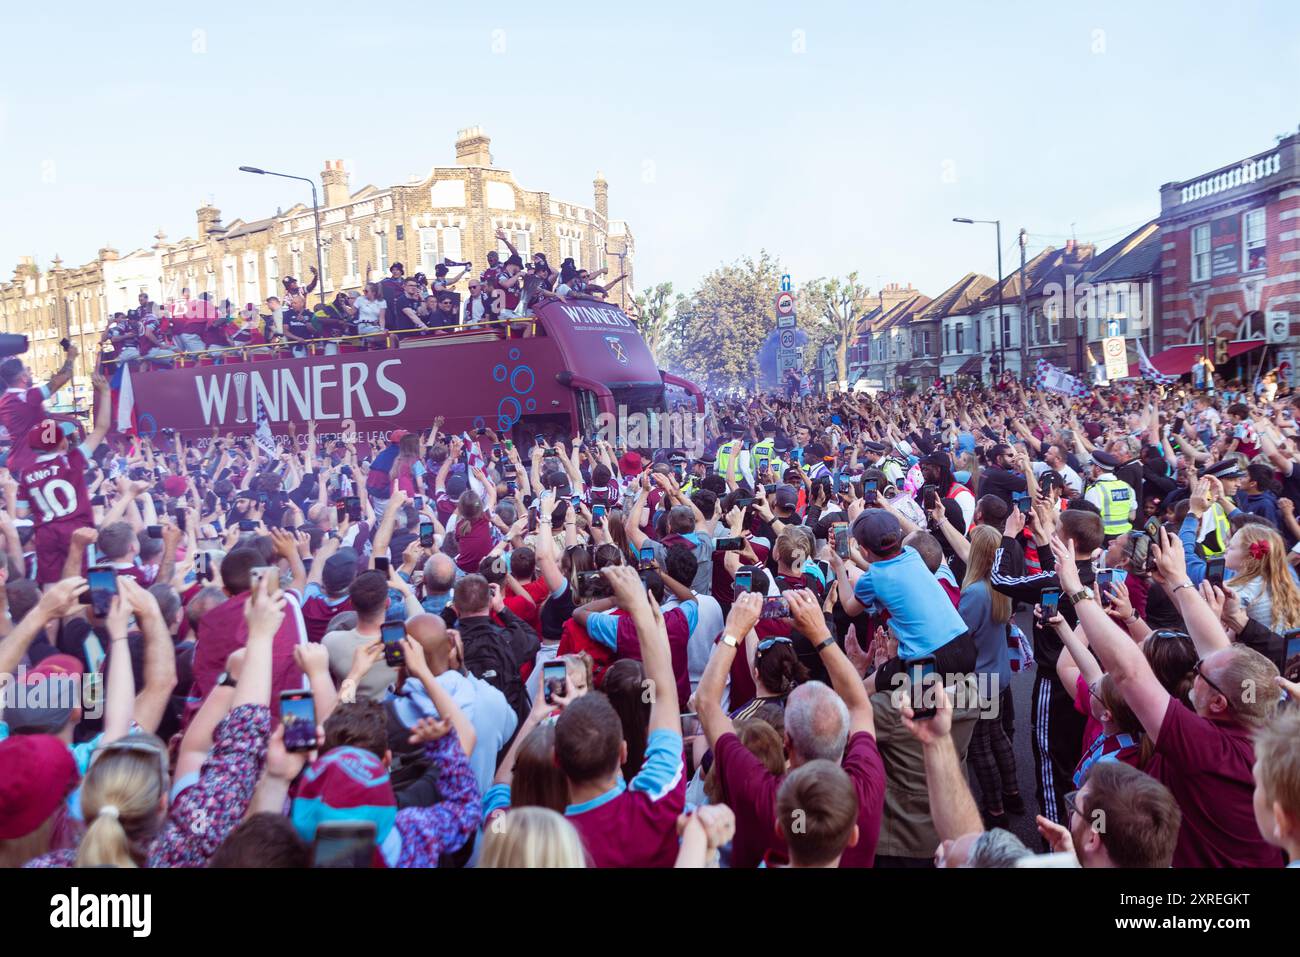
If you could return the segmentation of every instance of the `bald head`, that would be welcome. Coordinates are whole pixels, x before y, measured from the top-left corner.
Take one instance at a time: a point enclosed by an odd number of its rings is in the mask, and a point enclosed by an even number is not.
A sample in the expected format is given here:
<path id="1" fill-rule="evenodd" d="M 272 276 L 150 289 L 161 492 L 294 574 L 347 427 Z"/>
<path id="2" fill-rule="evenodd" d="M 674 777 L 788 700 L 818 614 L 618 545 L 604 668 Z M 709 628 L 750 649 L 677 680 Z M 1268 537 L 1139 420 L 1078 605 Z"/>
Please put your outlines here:
<path id="1" fill-rule="evenodd" d="M 430 614 L 419 614 L 406 621 L 406 630 L 408 635 L 420 644 L 430 669 L 435 676 L 442 674 L 452 667 L 454 646 L 451 636 L 442 617 Z"/>
<path id="2" fill-rule="evenodd" d="M 441 553 L 430 557 L 426 563 L 423 572 L 423 577 L 426 593 L 430 595 L 441 595 L 450 592 L 455 583 L 456 575 L 456 567 L 452 559 Z"/>

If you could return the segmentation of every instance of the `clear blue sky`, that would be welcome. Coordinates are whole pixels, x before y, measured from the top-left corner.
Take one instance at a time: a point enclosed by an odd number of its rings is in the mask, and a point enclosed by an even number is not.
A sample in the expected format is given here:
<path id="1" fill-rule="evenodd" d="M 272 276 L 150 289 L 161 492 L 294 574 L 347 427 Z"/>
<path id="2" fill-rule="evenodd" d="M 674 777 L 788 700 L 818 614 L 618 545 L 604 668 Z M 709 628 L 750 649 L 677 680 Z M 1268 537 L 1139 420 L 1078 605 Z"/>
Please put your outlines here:
<path id="1" fill-rule="evenodd" d="M 1265 148 L 1300 122 L 1300 7 L 1292 2 L 1111 2 L 1069 5 L 1001 2 L 774 4 L 647 3 L 635 5 L 471 4 L 318 2 L 281 14 L 266 2 L 104 4 L 6 4 L 6 51 L 0 63 L 0 276 L 8 277 L 20 254 L 81 264 L 109 240 L 122 252 L 149 244 L 159 225 L 174 239 L 195 233 L 194 210 L 210 196 L 226 221 L 257 218 L 306 198 L 295 184 L 237 173 L 242 163 L 318 175 L 327 157 L 350 160 L 353 186 L 394 184 L 450 160 L 456 128 L 478 123 L 492 136 L 494 158 L 524 186 L 587 203 L 597 168 L 610 182 L 611 214 L 629 221 L 637 239 L 638 288 L 667 279 L 686 290 L 711 267 L 764 247 L 783 258 L 797 281 L 857 269 L 865 282 L 910 281 L 932 296 L 968 270 L 995 271 L 992 228 L 952 225 L 950 217 L 1002 218 L 1008 264 L 1020 225 L 1030 230 L 1032 250 L 1070 237 L 1106 244 L 1157 212 L 1159 184 L 1189 177 Z"/>

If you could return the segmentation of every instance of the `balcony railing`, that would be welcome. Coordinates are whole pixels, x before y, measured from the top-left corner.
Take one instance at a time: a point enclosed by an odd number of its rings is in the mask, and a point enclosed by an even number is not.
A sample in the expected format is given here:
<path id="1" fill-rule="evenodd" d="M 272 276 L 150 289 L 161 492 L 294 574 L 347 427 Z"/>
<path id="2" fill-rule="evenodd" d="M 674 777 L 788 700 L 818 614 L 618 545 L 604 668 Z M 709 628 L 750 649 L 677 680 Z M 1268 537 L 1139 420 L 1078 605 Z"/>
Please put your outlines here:
<path id="1" fill-rule="evenodd" d="M 1202 199 L 1227 190 L 1254 183 L 1280 172 L 1281 168 L 1281 157 L 1279 152 L 1274 153 L 1244 161 L 1238 166 L 1215 173 L 1184 185 L 1181 190 L 1181 202 L 1186 203 Z"/>

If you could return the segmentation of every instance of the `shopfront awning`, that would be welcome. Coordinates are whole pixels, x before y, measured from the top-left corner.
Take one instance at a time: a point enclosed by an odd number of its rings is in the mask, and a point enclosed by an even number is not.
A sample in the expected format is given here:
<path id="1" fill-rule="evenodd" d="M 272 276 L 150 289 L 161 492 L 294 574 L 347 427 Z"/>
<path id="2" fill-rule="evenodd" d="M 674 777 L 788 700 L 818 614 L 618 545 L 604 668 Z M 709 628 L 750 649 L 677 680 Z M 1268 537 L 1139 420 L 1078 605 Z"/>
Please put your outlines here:
<path id="1" fill-rule="evenodd" d="M 1207 353 L 1204 344 L 1190 344 L 1171 347 L 1151 356 L 1151 363 L 1159 372 L 1168 375 L 1183 375 L 1189 373 L 1199 357 Z M 1228 344 L 1229 357 L 1234 358 L 1267 345 L 1262 338 L 1244 341 L 1233 341 Z M 1129 370 L 1130 377 L 1140 377 L 1140 371 L 1137 363 L 1131 363 Z M 1212 345 L 1209 351 L 1213 353 Z"/>
<path id="2" fill-rule="evenodd" d="M 957 375 L 973 376 L 981 374 L 983 358 L 981 355 L 973 355 L 965 361 L 957 371 Z"/>

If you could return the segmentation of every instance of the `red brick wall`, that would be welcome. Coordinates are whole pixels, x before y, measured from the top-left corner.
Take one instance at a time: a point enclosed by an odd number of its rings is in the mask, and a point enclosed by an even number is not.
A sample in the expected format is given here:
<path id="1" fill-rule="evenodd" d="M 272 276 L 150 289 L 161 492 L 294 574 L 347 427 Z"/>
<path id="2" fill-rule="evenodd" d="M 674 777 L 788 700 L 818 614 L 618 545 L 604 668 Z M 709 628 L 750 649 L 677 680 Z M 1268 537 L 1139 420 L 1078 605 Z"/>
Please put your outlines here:
<path id="1" fill-rule="evenodd" d="M 1300 187 L 1289 186 L 1266 203 L 1266 267 L 1264 284 L 1259 301 L 1259 310 L 1266 315 L 1271 310 L 1289 311 L 1292 317 L 1291 335 L 1300 335 Z M 1237 255 L 1241 257 L 1245 239 L 1240 234 L 1241 216 L 1259 205 L 1259 200 L 1243 200 L 1208 215 L 1175 227 L 1162 227 L 1162 325 L 1164 348 L 1189 342 L 1192 323 L 1198 320 L 1191 292 L 1191 231 L 1196 226 L 1230 214 L 1238 221 Z M 1204 307 L 1198 314 L 1212 316 L 1211 335 L 1235 336 L 1239 322 L 1246 311 L 1241 279 L 1259 274 L 1238 272 L 1197 284 L 1208 289 Z M 1284 302 L 1275 301 L 1283 297 L 1296 297 Z M 1285 253 L 1295 258 L 1282 259 Z"/>

